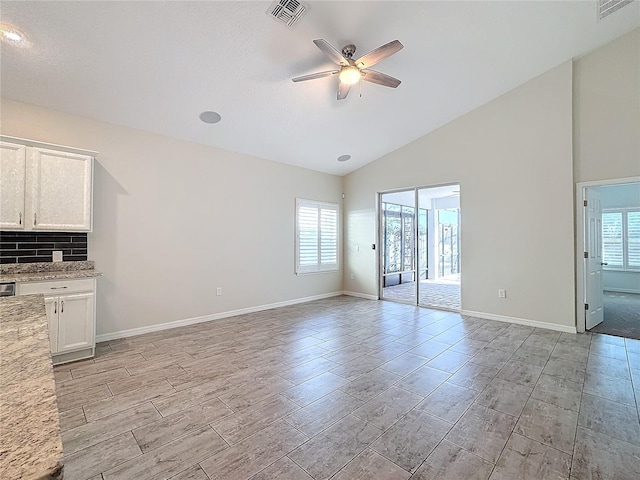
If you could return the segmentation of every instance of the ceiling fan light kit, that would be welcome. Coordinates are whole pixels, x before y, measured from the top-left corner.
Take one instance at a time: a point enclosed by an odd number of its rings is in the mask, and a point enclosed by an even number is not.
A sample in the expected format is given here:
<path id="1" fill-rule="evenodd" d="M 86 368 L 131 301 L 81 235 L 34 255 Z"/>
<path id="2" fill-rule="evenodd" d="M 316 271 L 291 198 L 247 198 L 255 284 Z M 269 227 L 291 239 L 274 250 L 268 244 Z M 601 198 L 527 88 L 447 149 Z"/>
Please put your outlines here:
<path id="1" fill-rule="evenodd" d="M 5 23 L 0 23 L 0 40 L 8 44 L 19 47 L 25 47 L 29 46 L 26 35 L 18 29 L 12 25 Z"/>
<path id="2" fill-rule="evenodd" d="M 368 69 L 376 64 L 401 50 L 403 46 L 397 39 L 375 49 L 356 60 L 352 58 L 356 50 L 355 45 L 351 44 L 344 46 L 340 52 L 322 38 L 313 41 L 319 49 L 341 68 L 335 70 L 325 71 L 293 78 L 292 82 L 298 82 L 338 75 L 339 79 L 337 94 L 337 100 L 343 100 L 348 94 L 351 86 L 362 80 L 388 87 L 395 88 L 400 85 L 401 81 L 386 74 Z"/>
<path id="3" fill-rule="evenodd" d="M 360 80 L 362 75 L 359 69 L 356 67 L 348 66 L 350 67 L 342 67 L 339 74 L 339 78 L 340 82 L 347 84 L 352 85 L 356 83 Z"/>

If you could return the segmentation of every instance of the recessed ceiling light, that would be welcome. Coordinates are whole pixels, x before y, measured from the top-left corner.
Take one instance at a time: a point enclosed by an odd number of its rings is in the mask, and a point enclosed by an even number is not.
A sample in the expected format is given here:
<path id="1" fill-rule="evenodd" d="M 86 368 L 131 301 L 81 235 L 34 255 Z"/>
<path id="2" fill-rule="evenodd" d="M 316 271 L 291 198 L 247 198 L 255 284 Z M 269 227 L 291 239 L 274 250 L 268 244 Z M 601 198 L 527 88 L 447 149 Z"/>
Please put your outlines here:
<path id="1" fill-rule="evenodd" d="M 337 159 L 339 162 L 343 162 L 348 161 L 351 157 L 351 155 L 346 154 L 338 157 Z"/>
<path id="2" fill-rule="evenodd" d="M 221 121 L 221 116 L 219 113 L 212 111 L 203 111 L 199 116 L 200 120 L 205 123 L 212 124 L 217 123 Z"/>
<path id="3" fill-rule="evenodd" d="M 15 27 L 9 24 L 1 23 L 0 26 L 0 31 L 1 39 L 7 43 L 15 45 L 26 45 L 26 35 L 19 30 Z"/>

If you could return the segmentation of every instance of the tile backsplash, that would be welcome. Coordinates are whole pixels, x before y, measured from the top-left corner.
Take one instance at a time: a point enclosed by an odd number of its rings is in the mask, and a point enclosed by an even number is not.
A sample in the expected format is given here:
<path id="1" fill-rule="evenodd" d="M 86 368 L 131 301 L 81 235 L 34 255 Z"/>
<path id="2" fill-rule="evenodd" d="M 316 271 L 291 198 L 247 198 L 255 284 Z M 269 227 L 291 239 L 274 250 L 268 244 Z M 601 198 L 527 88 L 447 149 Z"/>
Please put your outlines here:
<path id="1" fill-rule="evenodd" d="M 63 261 L 87 261 L 87 233 L 75 232 L 30 232 L 0 231 L 0 263 L 4 264 L 19 263 L 52 262 L 52 251 L 57 250 L 63 251 Z"/>

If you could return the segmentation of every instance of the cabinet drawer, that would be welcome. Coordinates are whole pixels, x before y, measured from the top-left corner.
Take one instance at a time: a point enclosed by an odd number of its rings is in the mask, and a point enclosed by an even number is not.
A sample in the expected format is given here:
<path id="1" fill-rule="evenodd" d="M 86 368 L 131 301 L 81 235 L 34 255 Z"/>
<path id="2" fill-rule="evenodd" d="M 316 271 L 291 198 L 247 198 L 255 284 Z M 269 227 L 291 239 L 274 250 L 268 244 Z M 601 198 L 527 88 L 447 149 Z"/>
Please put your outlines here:
<path id="1" fill-rule="evenodd" d="M 93 292 L 95 288 L 95 279 L 91 278 L 85 279 L 63 280 L 56 281 L 34 282 L 18 283 L 18 295 L 39 294 L 43 294 L 48 296 L 57 295 L 63 295 L 68 293 L 85 292 Z"/>

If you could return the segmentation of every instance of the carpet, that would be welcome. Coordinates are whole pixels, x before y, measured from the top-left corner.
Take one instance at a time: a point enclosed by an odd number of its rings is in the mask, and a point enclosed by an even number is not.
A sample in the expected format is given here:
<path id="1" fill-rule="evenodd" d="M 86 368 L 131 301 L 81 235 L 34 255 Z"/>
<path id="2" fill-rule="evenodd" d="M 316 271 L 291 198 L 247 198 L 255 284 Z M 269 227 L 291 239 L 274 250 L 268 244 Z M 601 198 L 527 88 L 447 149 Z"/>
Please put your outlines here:
<path id="1" fill-rule="evenodd" d="M 640 294 L 621 293 L 604 291 L 604 321 L 589 331 L 596 333 L 601 333 L 635 339 L 640 339 Z"/>

